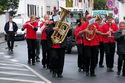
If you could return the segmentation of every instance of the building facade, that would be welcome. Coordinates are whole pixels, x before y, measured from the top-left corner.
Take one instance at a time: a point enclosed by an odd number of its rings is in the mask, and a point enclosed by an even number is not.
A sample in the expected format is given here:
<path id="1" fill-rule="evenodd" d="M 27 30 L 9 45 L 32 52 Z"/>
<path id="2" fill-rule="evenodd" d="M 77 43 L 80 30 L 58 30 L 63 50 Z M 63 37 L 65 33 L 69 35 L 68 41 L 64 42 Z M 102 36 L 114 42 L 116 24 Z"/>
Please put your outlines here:
<path id="1" fill-rule="evenodd" d="M 29 16 L 34 15 L 40 17 L 42 17 L 44 14 L 49 13 L 49 14 L 54 12 L 54 7 L 57 11 L 58 9 L 58 5 L 59 7 L 58 2 L 59 4 L 58 0 L 20 0 L 19 5 L 16 16 L 18 16 L 23 19 L 24 19 L 24 22 L 29 19 Z"/>
<path id="2" fill-rule="evenodd" d="M 93 8 L 94 0 L 59 0 L 59 6 L 62 7 L 63 7 L 71 11 L 82 11 L 84 14 L 87 10 L 89 13 L 92 13 Z"/>

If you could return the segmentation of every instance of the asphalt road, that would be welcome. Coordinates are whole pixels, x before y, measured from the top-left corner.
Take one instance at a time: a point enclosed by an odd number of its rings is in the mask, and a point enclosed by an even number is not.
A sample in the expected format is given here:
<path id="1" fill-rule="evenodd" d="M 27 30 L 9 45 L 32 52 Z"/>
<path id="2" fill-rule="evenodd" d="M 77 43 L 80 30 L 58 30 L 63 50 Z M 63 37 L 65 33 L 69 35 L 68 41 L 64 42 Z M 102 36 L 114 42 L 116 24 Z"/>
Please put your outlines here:
<path id="1" fill-rule="evenodd" d="M 63 78 L 59 79 L 61 78 L 52 78 L 52 76 L 50 72 L 48 71 L 50 70 L 44 69 L 42 67 L 41 62 L 37 63 L 35 66 L 29 65 L 27 63 L 27 52 L 26 41 L 16 41 L 15 43 L 14 54 L 12 55 L 8 55 L 9 56 L 16 61 L 15 63 L 18 63 L 16 62 L 26 65 L 27 65 L 33 69 L 39 74 L 43 76 L 49 80 L 53 83 L 125 83 L 125 77 L 119 76 L 116 75 L 117 69 L 117 55 L 115 55 L 115 61 L 114 68 L 114 72 L 108 73 L 110 72 L 106 72 L 106 66 L 103 68 L 99 68 L 97 65 L 96 71 L 96 75 L 98 76 L 94 77 L 86 77 L 85 73 L 83 72 L 78 72 L 77 61 L 77 51 L 75 46 L 72 50 L 72 54 L 66 54 L 65 59 L 65 63 L 63 75 Z M 4 44 L 0 44 L 0 51 L 1 51 L 7 55 L 7 50 L 6 47 L 7 47 L 6 43 L 2 43 Z M 0 82 L 1 83 L 2 83 L 1 79 Z M 42 56 L 41 53 L 40 56 Z"/>

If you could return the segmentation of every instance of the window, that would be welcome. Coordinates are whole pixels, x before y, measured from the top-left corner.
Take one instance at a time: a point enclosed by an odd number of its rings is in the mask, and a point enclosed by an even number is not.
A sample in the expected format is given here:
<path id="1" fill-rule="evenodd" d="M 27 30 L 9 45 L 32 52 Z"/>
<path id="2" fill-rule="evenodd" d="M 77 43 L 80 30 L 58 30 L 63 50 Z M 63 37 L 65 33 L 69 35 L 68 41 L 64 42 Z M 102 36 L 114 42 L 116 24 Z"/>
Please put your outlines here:
<path id="1" fill-rule="evenodd" d="M 35 15 L 36 17 L 36 10 L 37 12 L 36 5 L 27 4 L 27 12 L 28 16 Z"/>
<path id="2" fill-rule="evenodd" d="M 37 14 L 35 15 L 39 16 L 39 6 L 37 6 Z"/>
<path id="3" fill-rule="evenodd" d="M 43 7 L 41 5 L 41 16 L 43 16 Z"/>
<path id="4" fill-rule="evenodd" d="M 29 17 L 30 15 L 29 4 L 27 4 L 27 13 Z"/>

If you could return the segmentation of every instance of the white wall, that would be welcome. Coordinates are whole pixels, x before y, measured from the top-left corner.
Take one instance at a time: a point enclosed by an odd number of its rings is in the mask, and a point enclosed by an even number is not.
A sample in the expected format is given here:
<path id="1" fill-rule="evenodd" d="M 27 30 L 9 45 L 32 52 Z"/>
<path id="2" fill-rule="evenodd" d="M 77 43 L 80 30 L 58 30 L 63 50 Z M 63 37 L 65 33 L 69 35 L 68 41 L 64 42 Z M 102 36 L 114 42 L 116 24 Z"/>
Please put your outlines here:
<path id="1" fill-rule="evenodd" d="M 44 0 L 44 6 L 45 10 L 44 13 L 48 12 L 47 11 L 47 6 L 50 6 L 50 12 L 53 12 L 53 8 L 56 7 L 58 10 L 58 1 L 60 0 Z"/>
<path id="2" fill-rule="evenodd" d="M 39 15 L 40 17 L 47 13 L 47 6 L 50 6 L 50 12 L 52 12 L 54 7 L 56 7 L 58 10 L 58 0 L 20 0 L 18 9 L 17 13 L 18 14 L 16 15 L 21 14 L 22 18 L 24 18 L 24 22 L 29 19 L 28 15 L 27 12 L 28 14 L 27 9 L 27 4 L 30 4 L 39 6 Z"/>
<path id="3" fill-rule="evenodd" d="M 5 24 L 8 20 L 9 14 L 4 14 L 0 15 L 0 20 L 1 18 L 0 25 L 0 33 L 3 33 L 4 32 L 4 28 Z"/>
<path id="4" fill-rule="evenodd" d="M 44 10 L 42 12 L 42 8 L 45 9 L 43 8 L 44 2 L 44 0 L 20 0 L 19 5 L 17 12 L 17 16 L 19 14 L 21 14 L 21 16 L 24 20 L 24 22 L 28 20 L 29 19 L 27 9 L 27 4 L 31 4 L 34 5 L 39 6 L 39 15 L 40 17 L 43 16 L 44 12 Z"/>

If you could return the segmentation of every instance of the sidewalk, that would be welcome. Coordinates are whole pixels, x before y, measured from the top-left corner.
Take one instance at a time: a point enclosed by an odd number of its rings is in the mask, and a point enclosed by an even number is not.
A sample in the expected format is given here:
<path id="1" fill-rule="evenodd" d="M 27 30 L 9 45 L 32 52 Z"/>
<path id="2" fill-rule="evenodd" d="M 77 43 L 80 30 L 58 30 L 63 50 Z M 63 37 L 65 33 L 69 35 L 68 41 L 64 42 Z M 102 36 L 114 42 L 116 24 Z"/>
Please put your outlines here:
<path id="1" fill-rule="evenodd" d="M 5 42 L 5 39 L 3 35 L 1 38 L 0 36 L 0 44 Z"/>

